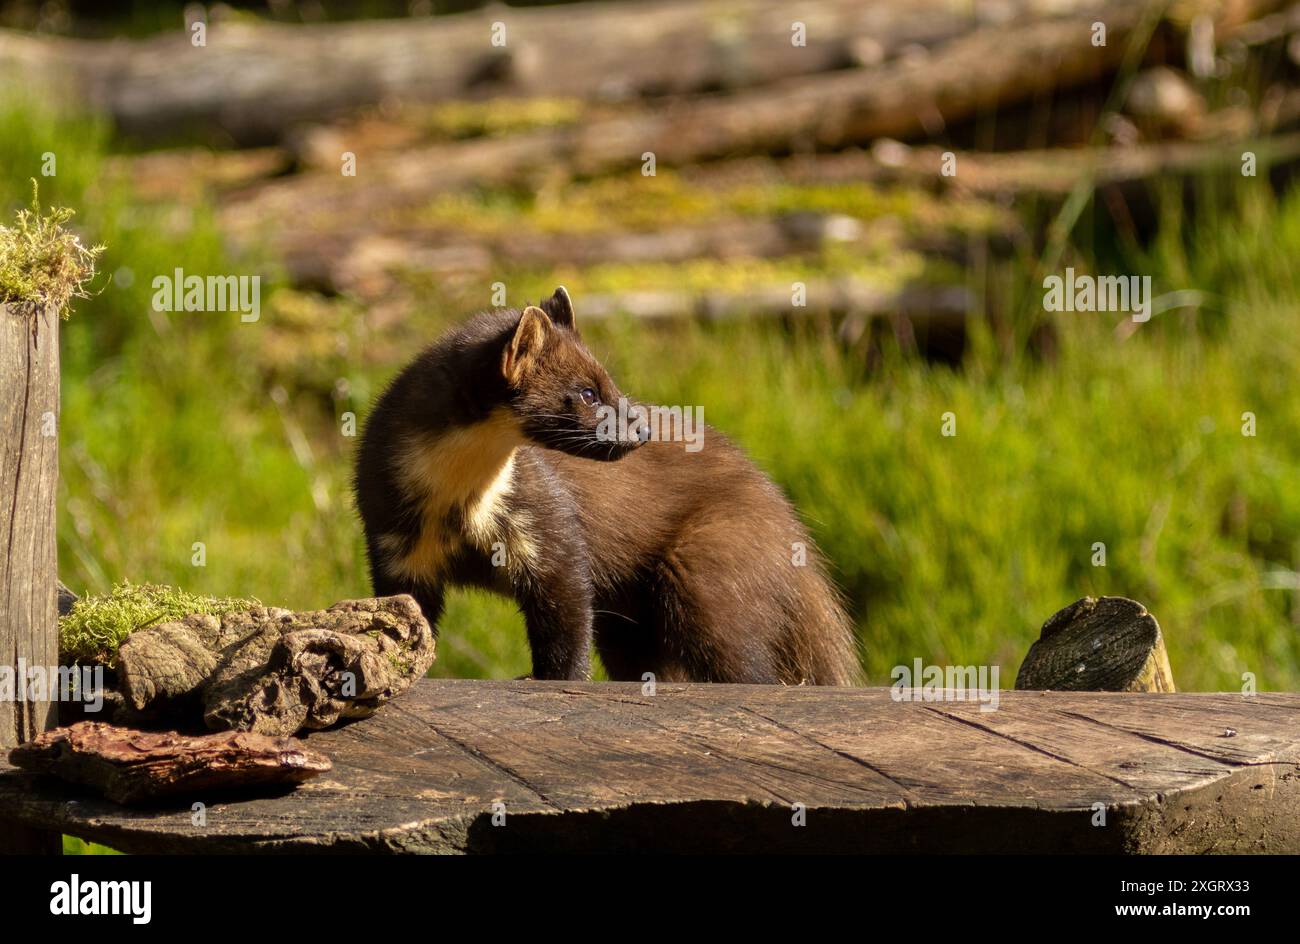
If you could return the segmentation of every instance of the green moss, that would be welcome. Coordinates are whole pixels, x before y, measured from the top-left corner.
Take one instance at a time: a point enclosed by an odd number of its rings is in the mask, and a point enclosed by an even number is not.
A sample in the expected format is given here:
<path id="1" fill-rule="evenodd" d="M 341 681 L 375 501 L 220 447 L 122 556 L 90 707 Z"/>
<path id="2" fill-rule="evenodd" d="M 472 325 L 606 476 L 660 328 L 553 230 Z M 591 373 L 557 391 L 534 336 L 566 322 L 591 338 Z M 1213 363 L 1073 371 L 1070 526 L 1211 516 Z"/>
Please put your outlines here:
<path id="1" fill-rule="evenodd" d="M 500 99 L 487 102 L 450 102 L 437 105 L 428 112 L 421 123 L 426 131 L 436 137 L 456 139 L 510 134 L 539 128 L 558 127 L 575 123 L 582 116 L 583 103 L 575 99 L 540 98 L 536 99 Z"/>
<path id="2" fill-rule="evenodd" d="M 86 597 L 77 601 L 70 612 L 59 619 L 60 647 L 63 658 L 77 662 L 100 662 L 111 665 L 122 642 L 134 631 L 156 623 L 179 619 L 190 614 L 218 615 L 259 606 L 255 599 L 219 598 L 196 595 L 170 586 L 124 582 L 113 587 L 108 594 Z"/>
<path id="3" fill-rule="evenodd" d="M 87 248 L 64 226 L 75 214 L 68 208 L 52 208 L 44 216 L 40 209 L 37 184 L 33 179 L 33 196 L 31 208 L 18 211 L 14 225 L 10 227 L 0 225 L 0 302 L 11 304 L 21 311 L 33 311 L 53 306 L 66 318 L 70 299 L 87 297 L 84 287 L 95 275 L 95 259 L 103 250 L 102 246 Z"/>
<path id="4" fill-rule="evenodd" d="M 728 217 L 769 217 L 809 211 L 850 216 L 865 222 L 883 219 L 896 220 L 904 232 L 930 234 L 935 232 L 982 233 L 1006 228 L 1011 217 L 1005 209 L 978 200 L 943 198 L 917 188 L 894 187 L 883 188 L 864 183 L 745 185 L 717 188 L 694 181 L 669 169 L 661 169 L 655 176 L 621 175 L 574 182 L 557 188 L 544 188 L 537 193 L 485 188 L 474 192 L 442 194 L 414 214 L 418 221 L 491 236 L 526 229 L 549 233 L 596 233 L 629 230 L 646 231 Z"/>

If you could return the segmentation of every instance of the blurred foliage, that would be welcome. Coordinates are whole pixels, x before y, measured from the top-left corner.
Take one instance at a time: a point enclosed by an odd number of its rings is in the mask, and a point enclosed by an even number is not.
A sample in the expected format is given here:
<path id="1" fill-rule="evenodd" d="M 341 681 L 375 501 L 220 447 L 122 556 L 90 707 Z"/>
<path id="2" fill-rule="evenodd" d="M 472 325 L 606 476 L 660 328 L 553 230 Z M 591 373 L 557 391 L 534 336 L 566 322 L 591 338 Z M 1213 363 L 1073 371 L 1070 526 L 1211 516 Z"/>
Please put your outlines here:
<path id="1" fill-rule="evenodd" d="M 1045 617 L 1085 593 L 1139 598 L 1162 620 L 1180 688 L 1236 690 L 1251 671 L 1263 689 L 1300 689 L 1300 493 L 1290 486 L 1300 465 L 1300 404 L 1292 394 L 1300 357 L 1293 315 L 1299 303 L 1300 197 L 1274 198 L 1264 177 L 1153 197 L 1161 217 L 1154 241 L 1127 241 L 1084 219 L 1069 264 L 1152 275 L 1156 292 L 1202 291 L 1203 307 L 1169 310 L 1121 341 L 1111 315 L 1043 314 L 1035 259 L 1018 259 L 950 273 L 996 303 L 973 315 L 965 359 L 958 369 L 926 363 L 884 338 L 871 358 L 820 323 L 650 326 L 622 318 L 585 326 L 591 345 L 626 389 L 649 401 L 704 405 L 706 419 L 744 445 L 793 497 L 831 559 L 859 624 L 871 681 L 885 683 L 891 666 L 908 662 L 1000 664 L 1006 687 Z M 345 435 L 348 412 L 364 421 L 367 405 L 415 348 L 463 312 L 438 309 L 435 294 L 395 331 L 404 345 L 391 351 L 355 301 L 307 294 L 275 283 L 265 260 L 229 258 L 207 209 L 148 206 L 105 167 L 106 133 L 95 121 L 0 105 L 0 155 L 9 213 L 25 204 L 43 152 L 58 154 L 58 176 L 42 180 L 42 202 L 75 207 L 82 242 L 107 244 L 101 266 L 111 279 L 65 327 L 59 536 L 61 575 L 77 591 L 103 592 L 124 579 L 305 609 L 368 593 L 361 539 L 347 481 L 355 439 Z M 613 182 L 574 183 L 568 203 L 485 193 L 440 205 L 447 219 L 486 226 L 543 225 L 572 206 L 577 226 L 614 216 L 631 225 L 709 218 L 710 214 L 819 208 L 888 218 L 902 212 L 897 196 L 860 186 L 703 193 L 667 174 L 636 197 Z M 455 593 L 444 619 L 436 675 L 508 677 L 529 670 L 522 621 L 510 602 L 476 593 Z M 588 289 L 792 277 L 806 261 L 794 260 L 501 274 L 515 299 L 565 280 Z M 267 301 L 261 321 L 243 325 L 236 314 L 152 312 L 150 280 L 181 266 L 186 272 L 263 273 Z M 1049 356 L 1034 353 L 1012 319 L 1036 308 L 1055 339 Z M 1107 544 L 1107 566 L 1091 566 L 1094 541 Z M 958 436 L 940 436 L 942 415 L 956 415 Z M 1240 434 L 1246 411 L 1258 417 L 1258 436 Z M 190 565 L 195 541 L 206 544 L 206 567 Z M 858 257 L 843 266 L 888 264 Z"/>

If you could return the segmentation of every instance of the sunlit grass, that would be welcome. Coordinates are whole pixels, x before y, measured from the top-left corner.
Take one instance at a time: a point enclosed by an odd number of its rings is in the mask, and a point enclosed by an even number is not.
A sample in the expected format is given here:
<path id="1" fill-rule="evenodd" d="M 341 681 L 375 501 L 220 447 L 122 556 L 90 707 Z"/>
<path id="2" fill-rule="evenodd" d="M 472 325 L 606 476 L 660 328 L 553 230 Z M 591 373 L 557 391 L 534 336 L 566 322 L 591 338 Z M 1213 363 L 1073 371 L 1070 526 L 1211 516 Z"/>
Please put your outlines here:
<path id="1" fill-rule="evenodd" d="M 1237 690 L 1246 671 L 1265 689 L 1300 689 L 1296 572 L 1300 567 L 1300 405 L 1293 394 L 1300 361 L 1294 314 L 1300 304 L 1300 203 L 1228 192 L 1187 219 L 1171 201 L 1161 234 L 1149 249 L 1121 256 L 1127 271 L 1151 275 L 1158 292 L 1197 288 L 1212 298 L 1213 312 L 1163 314 L 1124 341 L 1112 333 L 1116 315 L 1044 315 L 1056 339 L 1056 355 L 1046 361 L 1008 347 L 993 322 L 974 321 L 969 357 L 959 369 L 931 365 L 885 346 L 871 362 L 824 329 L 742 324 L 655 329 L 625 319 L 586 327 L 590 342 L 626 390 L 649 401 L 703 405 L 706 419 L 746 447 L 793 497 L 832 561 L 859 626 L 872 683 L 885 683 L 891 666 L 913 660 L 1001 665 L 1005 687 L 1046 616 L 1083 594 L 1122 593 L 1148 604 L 1165 629 L 1180 688 Z M 311 609 L 370 592 L 348 480 L 355 439 L 346 433 L 349 411 L 363 423 L 371 399 L 414 348 L 376 362 L 360 307 L 287 293 L 254 324 L 240 324 L 237 314 L 160 314 L 149 309 L 151 277 L 181 267 L 188 272 L 255 273 L 260 260 L 230 260 L 207 213 L 143 207 L 96 163 L 105 143 L 96 125 L 11 108 L 0 112 L 8 212 L 24 205 L 40 153 L 59 154 L 59 176 L 42 182 L 42 202 L 76 207 L 83 242 L 108 244 L 100 268 L 113 278 L 63 330 L 63 398 L 59 534 L 61 575 L 77 591 L 102 592 L 123 579 L 170 584 L 193 593 L 257 598 L 269 604 Z M 457 592 L 444 618 L 435 675 L 509 677 L 529 671 L 522 621 L 509 601 Z M 535 295 L 564 273 L 502 274 Z M 595 270 L 574 274 L 617 290 L 638 273 Z M 1038 293 L 1025 266 L 1002 274 L 1028 300 Z M 430 310 L 414 314 L 416 325 L 445 323 L 453 313 Z M 794 209 L 797 194 L 769 194 L 765 208 Z M 624 197 L 596 194 L 590 217 Z M 957 436 L 940 435 L 943 413 L 956 415 Z M 823 210 L 853 196 L 838 191 L 819 196 Z M 1244 412 L 1256 414 L 1258 435 L 1241 435 Z M 1106 567 L 1091 563 L 1098 542 L 1106 545 Z M 877 196 L 859 194 L 863 214 Z"/>

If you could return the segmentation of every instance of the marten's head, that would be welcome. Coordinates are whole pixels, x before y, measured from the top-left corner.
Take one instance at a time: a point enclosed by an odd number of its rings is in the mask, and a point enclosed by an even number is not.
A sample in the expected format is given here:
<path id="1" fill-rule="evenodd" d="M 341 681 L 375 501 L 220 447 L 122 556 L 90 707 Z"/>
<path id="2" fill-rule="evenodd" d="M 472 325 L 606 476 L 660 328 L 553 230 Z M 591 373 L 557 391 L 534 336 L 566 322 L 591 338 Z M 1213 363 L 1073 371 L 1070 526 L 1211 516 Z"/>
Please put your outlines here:
<path id="1" fill-rule="evenodd" d="M 578 332 L 571 298 L 562 286 L 538 307 L 526 306 L 502 353 L 502 372 L 510 393 L 508 403 L 517 416 L 524 435 L 539 445 L 584 458 L 607 460 L 619 459 L 650 436 L 644 408 L 625 399 L 607 372 L 585 346 Z"/>

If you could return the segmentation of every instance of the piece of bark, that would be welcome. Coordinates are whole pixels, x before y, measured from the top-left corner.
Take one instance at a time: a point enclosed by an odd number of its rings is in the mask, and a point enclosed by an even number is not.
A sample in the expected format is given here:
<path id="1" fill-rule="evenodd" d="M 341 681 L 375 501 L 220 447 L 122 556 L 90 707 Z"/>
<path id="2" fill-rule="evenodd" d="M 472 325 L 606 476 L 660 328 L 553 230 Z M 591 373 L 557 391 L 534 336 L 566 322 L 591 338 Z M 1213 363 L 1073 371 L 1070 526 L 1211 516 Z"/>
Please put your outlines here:
<path id="1" fill-rule="evenodd" d="M 435 657 L 435 639 L 416 602 L 409 596 L 344 601 L 322 611 L 300 612 L 264 607 L 218 616 L 195 615 L 135 632 L 120 647 L 116 666 L 122 690 L 132 708 L 184 724 L 202 720 L 209 728 L 248 730 L 269 735 L 288 735 L 300 730 L 325 728 L 343 718 L 367 717 L 425 673 Z"/>
<path id="2" fill-rule="evenodd" d="M 1140 603 L 1123 597 L 1085 597 L 1057 612 L 1044 623 L 1039 640 L 1033 644 L 1020 668 L 1015 685 L 1016 689 L 1086 691 L 1175 692 L 1175 686 L 1163 638 L 1157 621 Z"/>
<path id="3" fill-rule="evenodd" d="M 294 740 L 244 732 L 227 732 L 190 737 L 176 732 L 144 731 L 87 721 L 47 732 L 9 752 L 9 761 L 17 767 L 93 788 L 107 798 L 122 805 L 142 803 L 180 794 L 188 796 L 298 784 L 332 768 L 330 759 Z"/>

